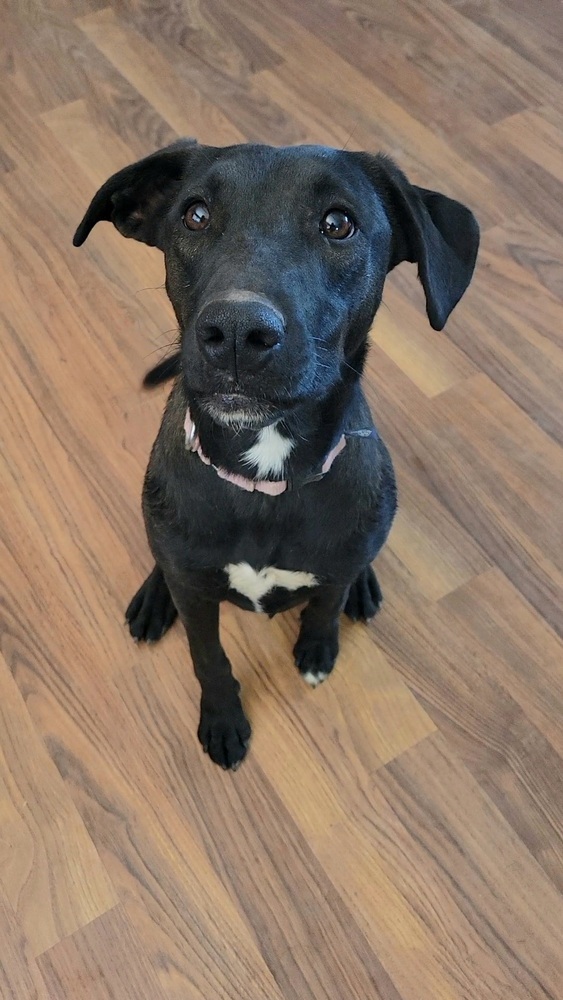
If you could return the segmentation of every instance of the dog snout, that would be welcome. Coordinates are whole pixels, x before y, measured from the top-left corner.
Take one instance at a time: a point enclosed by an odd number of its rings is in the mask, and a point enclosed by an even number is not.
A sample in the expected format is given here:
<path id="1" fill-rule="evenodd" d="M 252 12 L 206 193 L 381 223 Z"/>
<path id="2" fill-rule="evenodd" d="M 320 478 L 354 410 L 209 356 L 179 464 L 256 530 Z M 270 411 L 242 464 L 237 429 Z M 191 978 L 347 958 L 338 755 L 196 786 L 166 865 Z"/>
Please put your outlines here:
<path id="1" fill-rule="evenodd" d="M 241 300 L 224 299 L 211 302 L 201 312 L 196 322 L 196 334 L 200 349 L 208 361 L 216 367 L 230 371 L 236 374 L 257 369 L 266 363 L 283 341 L 285 330 L 283 315 L 270 303 L 264 299 L 245 298 Z"/>

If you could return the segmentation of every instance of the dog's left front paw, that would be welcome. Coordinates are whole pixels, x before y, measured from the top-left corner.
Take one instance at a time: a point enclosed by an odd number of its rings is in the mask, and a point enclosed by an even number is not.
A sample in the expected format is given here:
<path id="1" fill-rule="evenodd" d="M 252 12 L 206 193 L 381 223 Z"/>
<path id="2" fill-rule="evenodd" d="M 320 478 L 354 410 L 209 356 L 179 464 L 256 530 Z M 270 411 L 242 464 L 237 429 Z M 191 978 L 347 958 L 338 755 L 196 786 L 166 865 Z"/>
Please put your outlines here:
<path id="1" fill-rule="evenodd" d="M 304 680 L 312 687 L 316 687 L 326 679 L 332 671 L 338 654 L 338 638 L 334 636 L 325 636 L 317 637 L 304 635 L 299 637 L 294 648 L 294 659 L 300 673 Z"/>

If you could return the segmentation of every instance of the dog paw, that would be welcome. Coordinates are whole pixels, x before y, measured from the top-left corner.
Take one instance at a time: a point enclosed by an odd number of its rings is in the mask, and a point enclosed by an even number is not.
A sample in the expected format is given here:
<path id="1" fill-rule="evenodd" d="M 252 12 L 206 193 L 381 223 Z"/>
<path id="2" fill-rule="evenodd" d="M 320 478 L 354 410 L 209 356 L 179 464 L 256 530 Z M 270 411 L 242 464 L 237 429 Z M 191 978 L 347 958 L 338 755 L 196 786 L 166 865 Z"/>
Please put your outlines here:
<path id="1" fill-rule="evenodd" d="M 372 567 L 368 566 L 359 575 L 356 581 L 351 585 L 344 609 L 345 614 L 353 621 L 368 621 L 375 616 L 382 604 L 383 596 L 376 576 Z"/>
<path id="2" fill-rule="evenodd" d="M 304 635 L 299 637 L 294 648 L 294 659 L 300 673 L 304 680 L 312 687 L 316 687 L 326 679 L 333 669 L 338 653 L 338 638 L 331 636 L 316 637 Z"/>
<path id="3" fill-rule="evenodd" d="M 213 710 L 202 707 L 198 736 L 204 750 L 214 762 L 224 769 L 236 770 L 246 756 L 251 735 L 251 728 L 240 704 L 229 709 Z"/>
<path id="4" fill-rule="evenodd" d="M 174 605 L 167 585 L 160 568 L 156 566 L 131 601 L 127 609 L 125 617 L 131 635 L 135 641 L 156 642 L 166 633 L 177 617 L 177 611 Z"/>

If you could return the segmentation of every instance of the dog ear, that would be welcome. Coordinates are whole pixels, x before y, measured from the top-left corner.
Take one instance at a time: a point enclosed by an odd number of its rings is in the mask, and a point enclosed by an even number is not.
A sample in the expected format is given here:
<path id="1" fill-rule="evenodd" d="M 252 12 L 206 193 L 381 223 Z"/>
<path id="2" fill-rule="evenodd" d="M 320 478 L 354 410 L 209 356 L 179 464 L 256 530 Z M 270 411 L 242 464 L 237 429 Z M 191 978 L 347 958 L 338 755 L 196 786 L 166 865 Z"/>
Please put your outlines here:
<path id="1" fill-rule="evenodd" d="M 370 176 L 375 180 L 378 193 L 382 194 L 388 208 L 392 230 L 391 253 L 388 272 L 404 260 L 418 264 L 418 274 L 425 293 L 427 313 L 431 326 L 436 330 L 442 330 L 450 314 L 466 290 L 473 275 L 479 244 L 479 226 L 472 212 L 462 204 L 440 193 L 412 185 L 393 161 L 383 156 L 369 158 L 372 165 Z"/>
<path id="2" fill-rule="evenodd" d="M 111 221 L 124 236 L 164 249 L 161 238 L 163 217 L 167 206 L 173 199 L 180 185 L 188 165 L 189 153 L 197 144 L 195 139 L 183 139 L 121 170 L 108 179 L 95 195 L 77 229 L 73 239 L 74 246 L 78 247 L 83 244 L 94 226 L 101 221 Z"/>

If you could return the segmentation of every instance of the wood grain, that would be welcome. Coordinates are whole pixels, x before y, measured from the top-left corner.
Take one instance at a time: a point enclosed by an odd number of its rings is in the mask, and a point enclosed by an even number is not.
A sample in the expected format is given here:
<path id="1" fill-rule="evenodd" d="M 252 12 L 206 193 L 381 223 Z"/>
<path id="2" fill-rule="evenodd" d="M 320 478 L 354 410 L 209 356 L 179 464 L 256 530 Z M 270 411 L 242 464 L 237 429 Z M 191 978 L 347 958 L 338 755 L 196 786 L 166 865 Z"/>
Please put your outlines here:
<path id="1" fill-rule="evenodd" d="M 1 386 L 0 625 L 0 987 L 3 1000 L 200 1000 L 372 1000 L 557 1000 L 561 994 L 563 903 L 563 504 L 562 25 L 558 0 L 380 0 L 201 1 L 75 0 L 9 3 L 2 15 L 0 109 Z M 71 247 L 72 233 L 94 191 L 110 173 L 181 134 L 207 143 L 310 141 L 395 154 L 415 182 L 461 198 L 477 212 L 484 236 L 475 280 L 442 334 L 429 329 L 414 266 L 393 271 L 373 331 L 365 388 L 397 467 L 401 510 L 377 568 L 386 602 L 372 626 L 343 625 L 341 658 L 329 685 L 306 691 L 291 662 L 297 612 L 269 622 L 226 606 L 221 627 L 255 729 L 251 755 L 236 777 L 211 767 L 196 742 L 199 693 L 181 629 L 176 626 L 159 647 L 135 648 L 122 625 L 123 609 L 150 565 L 139 506 L 143 472 L 167 392 L 141 393 L 141 375 L 177 340 L 160 254 L 101 225 L 80 255 Z"/>

